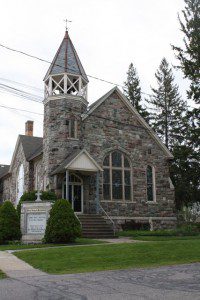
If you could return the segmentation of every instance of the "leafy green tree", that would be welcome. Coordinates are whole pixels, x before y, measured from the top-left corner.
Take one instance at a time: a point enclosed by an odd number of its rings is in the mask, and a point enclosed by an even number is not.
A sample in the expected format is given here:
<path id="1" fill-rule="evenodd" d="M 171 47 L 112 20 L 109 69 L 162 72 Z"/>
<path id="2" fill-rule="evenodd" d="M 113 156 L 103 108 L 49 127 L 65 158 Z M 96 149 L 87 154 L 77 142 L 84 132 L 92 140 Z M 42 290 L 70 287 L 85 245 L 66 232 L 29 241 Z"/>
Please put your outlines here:
<path id="1" fill-rule="evenodd" d="M 171 150 L 176 143 L 181 144 L 183 140 L 184 119 L 184 115 L 186 111 L 186 104 L 181 98 L 179 94 L 178 87 L 174 82 L 174 77 L 171 69 L 166 59 L 163 58 L 157 71 L 155 74 L 157 81 L 157 88 L 152 88 L 153 94 L 151 98 L 148 101 L 155 112 L 151 113 L 151 124 L 158 135 L 169 149 Z"/>
<path id="2" fill-rule="evenodd" d="M 176 56 L 180 63 L 179 67 L 183 72 L 186 78 L 190 79 L 190 88 L 188 92 L 188 98 L 193 99 L 196 103 L 200 103 L 200 0 L 185 0 L 185 4 L 186 4 L 185 8 L 182 12 L 184 20 L 181 20 L 180 14 L 178 17 L 181 29 L 184 35 L 183 41 L 184 43 L 184 48 L 176 46 L 171 46 L 175 52 Z"/>
<path id="3" fill-rule="evenodd" d="M 5 243 L 9 241 L 15 240 L 19 240 L 21 238 L 20 223 L 18 215 L 16 210 L 12 203 L 9 201 L 5 201 L 0 208 L 0 243 Z"/>
<path id="4" fill-rule="evenodd" d="M 67 200 L 63 199 L 61 199 L 56 201 L 52 208 L 50 212 L 50 216 L 47 222 L 47 225 L 44 238 L 45 242 L 50 243 L 64 243 L 73 242 L 77 237 L 81 236 L 81 226 L 73 211 L 70 204 Z"/>
<path id="5" fill-rule="evenodd" d="M 142 107 L 141 103 L 142 101 L 141 91 L 140 82 L 137 72 L 136 68 L 133 65 L 133 63 L 131 63 L 128 70 L 127 75 L 127 81 L 123 84 L 125 85 L 124 89 L 124 93 L 127 98 L 133 106 L 138 112 L 138 113 L 148 121 L 148 113 L 146 109 Z"/>

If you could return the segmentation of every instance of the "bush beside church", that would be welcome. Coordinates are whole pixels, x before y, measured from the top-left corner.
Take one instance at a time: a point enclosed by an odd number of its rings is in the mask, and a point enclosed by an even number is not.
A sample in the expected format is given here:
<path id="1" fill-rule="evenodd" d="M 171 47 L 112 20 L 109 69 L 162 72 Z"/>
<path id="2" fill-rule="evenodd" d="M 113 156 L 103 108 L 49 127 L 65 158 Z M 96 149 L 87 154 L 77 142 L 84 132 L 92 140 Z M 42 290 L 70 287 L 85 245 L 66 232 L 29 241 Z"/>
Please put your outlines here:
<path id="1" fill-rule="evenodd" d="M 44 241 L 48 243 L 66 243 L 75 241 L 76 238 L 81 236 L 81 226 L 79 221 L 76 217 L 74 212 L 70 204 L 67 200 L 63 199 L 61 199 L 56 201 L 52 208 L 50 212 L 50 216 L 47 222 L 46 233 L 45 231 Z"/>
<path id="2" fill-rule="evenodd" d="M 1 205 L 0 210 L 0 244 L 6 243 L 9 241 L 19 240 L 21 238 L 20 223 L 18 215 L 16 210 L 13 204 L 9 201 L 6 201 Z"/>

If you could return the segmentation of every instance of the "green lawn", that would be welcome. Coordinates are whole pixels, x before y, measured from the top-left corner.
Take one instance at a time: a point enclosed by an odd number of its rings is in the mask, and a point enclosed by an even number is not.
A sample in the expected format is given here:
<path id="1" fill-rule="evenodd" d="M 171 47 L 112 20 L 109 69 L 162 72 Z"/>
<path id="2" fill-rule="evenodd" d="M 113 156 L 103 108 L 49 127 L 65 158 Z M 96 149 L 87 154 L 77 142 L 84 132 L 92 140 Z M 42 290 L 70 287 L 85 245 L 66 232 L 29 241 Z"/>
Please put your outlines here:
<path id="1" fill-rule="evenodd" d="M 17 245 L 18 244 L 12 245 L 8 245 L 10 244 L 4 245 L 0 245 L 0 251 L 11 250 L 18 250 L 23 249 L 38 248 L 53 247 L 64 246 L 81 245 L 98 244 L 100 244 L 105 243 L 105 242 L 93 239 L 81 238 L 77 238 L 75 243 L 63 244 L 35 244 L 23 245 L 25 244 Z"/>
<path id="2" fill-rule="evenodd" d="M 0 279 L 2 279 L 6 278 L 6 276 L 0 269 Z"/>
<path id="3" fill-rule="evenodd" d="M 172 230 L 159 230 L 155 231 L 131 230 L 122 231 L 118 233 L 119 236 L 124 237 L 130 237 L 135 240 L 150 241 L 160 241 L 179 240 L 187 240 L 200 239 L 200 233 L 195 231 L 196 230 L 190 230 L 189 232 L 184 229 L 178 228 L 180 229 Z"/>
<path id="4" fill-rule="evenodd" d="M 133 235 L 132 239 L 134 240 L 149 241 L 168 241 L 175 240 L 173 241 L 177 240 L 175 241 L 184 240 L 197 240 L 199 239 L 200 241 L 200 236 L 136 236 L 134 237 Z"/>
<path id="5" fill-rule="evenodd" d="M 147 267 L 167 265 L 186 263 L 199 262 L 200 260 L 200 239 L 194 239 L 192 240 L 180 240 L 142 243 L 128 244 L 115 244 L 99 245 L 87 247 L 82 246 L 71 248 L 55 248 L 43 250 L 25 251 L 15 253 L 15 255 L 30 264 L 34 267 L 42 270 L 48 273 L 57 274 L 73 273 L 94 271 L 131 268 L 138 267 Z"/>

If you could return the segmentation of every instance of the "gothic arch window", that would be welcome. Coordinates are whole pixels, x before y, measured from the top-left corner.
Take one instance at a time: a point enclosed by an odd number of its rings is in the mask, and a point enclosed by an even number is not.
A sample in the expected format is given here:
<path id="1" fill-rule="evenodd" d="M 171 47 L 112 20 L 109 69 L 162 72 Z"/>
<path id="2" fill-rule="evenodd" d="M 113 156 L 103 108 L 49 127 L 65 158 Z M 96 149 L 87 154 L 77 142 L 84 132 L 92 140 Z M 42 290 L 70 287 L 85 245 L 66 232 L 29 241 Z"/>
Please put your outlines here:
<path id="1" fill-rule="evenodd" d="M 155 184 L 155 171 L 154 167 L 153 167 L 150 165 L 148 165 L 146 169 L 146 173 L 147 189 L 147 201 L 151 202 L 154 201 L 154 202 L 156 201 Z"/>
<path id="2" fill-rule="evenodd" d="M 131 168 L 130 163 L 128 159 L 124 154 L 119 151 L 114 151 L 110 153 L 104 158 L 103 167 L 104 170 L 103 175 L 103 194 L 104 200 L 131 201 L 132 199 L 132 187 L 131 172 Z"/>
<path id="3" fill-rule="evenodd" d="M 18 169 L 17 177 L 16 188 L 16 205 L 18 204 L 20 199 L 23 194 L 24 190 L 24 169 L 23 164 L 21 164 Z"/>

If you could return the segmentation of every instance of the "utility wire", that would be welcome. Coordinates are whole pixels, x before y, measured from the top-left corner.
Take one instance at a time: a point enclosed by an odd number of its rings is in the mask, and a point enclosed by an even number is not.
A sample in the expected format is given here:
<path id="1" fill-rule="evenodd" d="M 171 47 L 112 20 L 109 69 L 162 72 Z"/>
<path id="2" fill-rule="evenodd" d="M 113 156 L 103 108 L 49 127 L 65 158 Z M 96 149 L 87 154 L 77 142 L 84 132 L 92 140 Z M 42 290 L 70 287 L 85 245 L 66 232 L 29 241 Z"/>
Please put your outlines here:
<path id="1" fill-rule="evenodd" d="M 13 83 L 18 85 L 23 86 L 29 89 L 34 89 L 32 90 L 43 92 L 43 89 L 30 85 L 26 84 L 16 81 L 14 81 L 10 79 L 0 77 L 1 82 L 2 81 L 4 81 L 8 82 L 12 84 Z"/>
<path id="2" fill-rule="evenodd" d="M 39 115 L 43 115 L 43 114 L 31 111 L 22 109 L 19 109 L 15 107 L 11 107 L 3 105 L 0 105 L 0 107 L 8 109 L 13 110 L 19 111 L 26 112 L 33 114 Z"/>
<path id="3" fill-rule="evenodd" d="M 28 101 L 31 101 L 36 102 L 42 104 L 43 104 L 43 98 L 37 95 L 33 94 L 32 93 L 23 91 L 24 90 L 17 89 L 11 86 L 2 84 L 0 82 L 0 90 L 2 90 L 12 94 L 15 96 L 25 99 Z M 148 110 L 160 112 L 162 111 L 162 110 L 158 108 L 148 107 L 145 104 L 145 108 L 148 112 Z M 187 106 L 187 107 L 192 109 L 196 109 L 196 108 L 191 106 Z"/>
<path id="4" fill-rule="evenodd" d="M 38 56 L 32 55 L 23 51 L 12 48 L 2 44 L 0 44 L 0 47 L 7 49 L 7 50 L 21 54 L 31 58 L 36 59 L 43 62 L 50 64 L 52 64 L 53 63 L 45 59 L 37 57 Z M 86 74 L 89 77 L 93 79 L 97 80 L 110 84 L 124 88 L 125 86 L 100 78 L 92 75 Z M 152 95 L 148 93 L 142 92 L 141 92 L 142 94 L 147 95 L 151 97 Z M 54 65 L 62 68 L 64 67 L 58 64 L 56 64 Z M 74 70 L 69 68 L 66 68 L 70 71 L 74 72 Z"/>
<path id="5" fill-rule="evenodd" d="M 105 121 L 108 121 L 116 123 L 122 125 L 130 126 L 136 128 L 144 128 L 141 126 L 135 125 L 123 122 L 117 121 L 114 119 L 103 117 L 98 115 L 92 114 L 92 116 Z M 4 105 L 0 105 L 0 107 L 13 110 L 27 112 L 32 113 L 38 115 L 45 115 L 40 113 L 34 112 L 33 112 L 26 110 L 20 109 L 13 107 L 6 106 Z M 88 123 L 92 124 L 97 125 L 96 123 L 92 122 L 90 121 L 92 120 L 88 121 Z M 89 115 L 89 113 L 87 112 L 82 113 L 85 115 Z M 106 125 L 107 127 L 116 128 L 118 127 L 116 127 Z M 68 112 L 72 112 L 72 110 L 70 109 L 68 109 Z M 81 111 L 76 110 L 79 112 Z M 74 108 L 73 111 L 75 110 Z"/>

